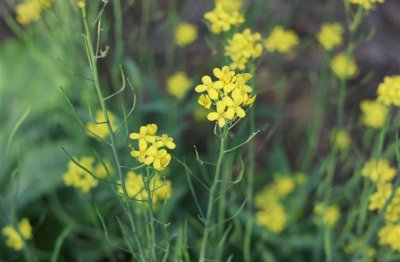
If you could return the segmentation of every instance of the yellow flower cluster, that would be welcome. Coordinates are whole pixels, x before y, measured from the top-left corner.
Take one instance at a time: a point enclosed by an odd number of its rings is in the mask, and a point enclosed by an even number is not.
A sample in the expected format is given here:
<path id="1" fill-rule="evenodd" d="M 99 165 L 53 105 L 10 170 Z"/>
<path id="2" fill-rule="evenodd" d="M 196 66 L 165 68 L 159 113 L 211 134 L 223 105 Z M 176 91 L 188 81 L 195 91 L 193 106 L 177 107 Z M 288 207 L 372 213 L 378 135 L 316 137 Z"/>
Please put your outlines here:
<path id="1" fill-rule="evenodd" d="M 246 114 L 244 108 L 253 104 L 255 100 L 255 96 L 251 96 L 252 88 L 246 84 L 251 77 L 251 75 L 247 73 L 240 74 L 236 74 L 235 71 L 231 71 L 227 65 L 222 68 L 215 68 L 213 71 L 214 76 L 219 80 L 213 81 L 211 77 L 207 75 L 202 77 L 202 84 L 195 86 L 195 92 L 202 93 L 198 99 L 198 103 L 207 109 L 211 109 L 212 106 L 215 107 L 214 111 L 208 113 L 207 118 L 211 121 L 216 121 L 220 128 L 224 127 L 227 123 L 233 122 L 236 118 L 244 118 Z"/>
<path id="2" fill-rule="evenodd" d="M 363 7 L 364 9 L 369 10 L 373 7 L 374 7 L 374 5 L 378 3 L 382 3 L 386 0 L 348 0 L 349 3 L 359 5 Z"/>
<path id="3" fill-rule="evenodd" d="M 388 161 L 384 159 L 373 159 L 365 163 L 361 172 L 362 176 L 367 177 L 372 181 L 378 183 L 385 183 L 390 181 L 395 177 L 396 173 L 396 169 L 391 166 L 390 165 Z"/>
<path id="4" fill-rule="evenodd" d="M 79 189 L 84 193 L 88 193 L 92 188 L 97 187 L 98 183 L 98 180 L 90 174 L 77 165 L 76 165 L 72 160 L 68 162 L 68 168 L 67 172 L 63 175 L 63 179 L 64 183 L 67 187 L 73 187 Z M 77 162 L 91 172 L 98 178 L 103 178 L 107 176 L 107 171 L 111 174 L 113 173 L 111 165 L 108 161 L 104 161 L 105 166 L 106 164 L 107 170 L 105 168 L 104 165 L 100 163 L 94 166 L 95 159 L 92 157 L 84 156 L 76 160 Z"/>
<path id="5" fill-rule="evenodd" d="M 27 218 L 23 218 L 18 225 L 18 229 L 17 229 L 12 226 L 7 226 L 2 229 L 2 233 L 6 238 L 6 245 L 13 249 L 17 251 L 21 250 L 24 246 L 25 244 L 25 240 L 28 240 L 32 238 L 32 228 L 28 219 Z"/>
<path id="6" fill-rule="evenodd" d="M 215 4 L 215 8 L 211 11 L 205 13 L 204 17 L 210 24 L 210 28 L 212 32 L 218 34 L 222 32 L 222 31 L 226 32 L 230 30 L 232 26 L 235 26 L 244 23 L 244 16 L 240 13 L 241 5 L 241 1 L 235 0 L 236 1 L 226 0 L 217 0 Z"/>
<path id="7" fill-rule="evenodd" d="M 299 44 L 299 39 L 295 32 L 290 30 L 286 30 L 281 26 L 278 26 L 274 27 L 271 33 L 267 39 L 265 41 L 265 46 L 268 52 L 277 52 L 287 54 L 292 52 L 295 47 Z"/>
<path id="8" fill-rule="evenodd" d="M 359 252 L 363 257 L 363 261 L 368 262 L 372 262 L 374 257 L 376 253 L 376 249 L 370 246 L 366 245 L 367 244 L 360 239 L 348 244 L 344 249 L 344 250 L 347 254 L 351 255 L 357 252 Z"/>
<path id="9" fill-rule="evenodd" d="M 96 110 L 95 122 L 88 122 L 86 126 L 87 130 L 86 130 L 88 135 L 95 137 L 95 135 L 99 137 L 104 138 L 108 136 L 109 135 L 109 131 L 107 125 L 106 120 L 102 111 L 103 110 Z M 112 113 L 108 112 L 108 117 L 113 131 L 115 131 L 117 127 L 116 121 L 114 116 Z"/>
<path id="10" fill-rule="evenodd" d="M 196 40 L 197 38 L 197 29 L 196 25 L 190 23 L 184 22 L 180 22 L 175 28 L 175 43 L 180 46 L 185 46 L 190 44 Z"/>
<path id="11" fill-rule="evenodd" d="M 296 183 L 296 179 L 288 175 L 276 174 L 274 176 L 274 181 L 270 184 L 266 185 L 255 197 L 254 202 L 255 207 L 260 209 L 256 214 L 256 221 L 261 225 L 272 232 L 276 233 L 280 233 L 285 229 L 287 221 L 287 216 L 282 200 L 295 190 Z"/>
<path id="12" fill-rule="evenodd" d="M 193 83 L 192 82 L 188 77 L 185 72 L 178 72 L 168 78 L 167 83 L 167 90 L 170 94 L 178 99 L 182 99 L 185 95 L 186 93 L 191 87 Z"/>
<path id="13" fill-rule="evenodd" d="M 155 169 L 160 171 L 165 169 L 169 165 L 171 158 L 171 156 L 166 149 L 174 149 L 176 146 L 172 138 L 165 134 L 161 136 L 156 135 L 158 128 L 156 124 L 148 124 L 145 126 L 141 126 L 138 133 L 132 133 L 129 135 L 130 139 L 138 141 L 138 150 L 131 149 L 131 156 L 137 159 L 141 163 L 148 165 L 152 165 Z"/>
<path id="14" fill-rule="evenodd" d="M 379 236 L 379 243 L 382 245 L 387 245 L 393 250 L 400 252 L 400 224 L 388 224 L 380 230 L 378 234 Z"/>
<path id="15" fill-rule="evenodd" d="M 381 128 L 384 124 L 387 118 L 388 113 L 388 109 L 386 106 L 379 102 L 374 100 L 363 100 L 360 104 L 360 108 L 362 112 L 362 120 L 365 125 L 373 128 L 377 129 Z"/>
<path id="16" fill-rule="evenodd" d="M 394 76 L 389 76 L 385 77 L 383 83 L 379 84 L 377 94 L 378 92 L 378 96 L 377 100 L 388 106 L 392 105 L 400 107 L 400 75 L 396 75 Z"/>
<path id="17" fill-rule="evenodd" d="M 338 130 L 334 130 L 331 134 L 331 139 L 333 146 L 337 148 L 340 151 L 347 151 L 350 147 L 352 143 L 352 139 L 350 135 L 346 130 L 342 129 L 336 129 Z"/>
<path id="18" fill-rule="evenodd" d="M 338 78 L 343 79 L 350 79 L 355 77 L 358 73 L 358 68 L 356 63 L 354 59 L 350 57 L 349 57 L 344 53 L 340 53 L 333 57 L 333 58 L 330 63 L 330 64 L 332 70 Z"/>
<path id="19" fill-rule="evenodd" d="M 317 38 L 319 42 L 325 50 L 329 51 L 338 46 L 342 44 L 343 39 L 342 34 L 343 36 L 343 28 L 340 23 L 327 23 L 322 25 L 320 30 L 318 34 L 317 33 Z"/>
<path id="20" fill-rule="evenodd" d="M 329 206 L 322 203 L 317 203 L 314 208 L 314 214 L 319 218 L 321 223 L 329 227 L 333 227 L 336 225 L 340 218 L 340 212 L 339 208 L 335 205 Z"/>
<path id="21" fill-rule="evenodd" d="M 148 194 L 146 190 L 145 184 L 144 184 L 142 175 L 130 171 L 127 174 L 125 181 L 125 185 L 129 198 L 133 198 L 137 201 L 145 202 L 148 201 Z M 152 192 L 151 197 L 152 203 L 155 204 L 160 201 L 166 200 L 170 198 L 172 191 L 171 181 L 164 179 L 160 178 L 162 177 L 156 175 L 148 182 L 150 191 Z M 125 194 L 121 186 L 118 189 L 119 194 Z"/>
<path id="22" fill-rule="evenodd" d="M 52 5 L 52 0 L 25 0 L 25 2 L 21 3 L 16 6 L 16 18 L 17 22 L 23 25 L 26 25 L 39 20 L 43 7 L 48 8 Z"/>
<path id="23" fill-rule="evenodd" d="M 383 159 L 373 159 L 365 164 L 362 170 L 362 175 L 369 178 L 376 186 L 376 191 L 369 196 L 369 204 L 368 209 L 371 211 L 377 211 L 382 212 L 385 207 L 384 217 L 386 225 L 379 231 L 379 243 L 382 245 L 387 245 L 394 250 L 400 251 L 400 224 L 395 224 L 400 222 L 400 186 L 394 189 L 391 180 L 393 180 L 396 175 L 397 171 L 395 168 L 390 166 L 388 161 Z"/>
<path id="24" fill-rule="evenodd" d="M 241 33 L 235 33 L 232 38 L 228 40 L 228 44 L 225 48 L 225 53 L 232 61 L 230 66 L 233 70 L 237 69 L 244 70 L 246 65 L 250 59 L 254 59 L 259 57 L 262 53 L 261 35 L 258 33 L 252 33 L 250 29 L 246 29 Z"/>

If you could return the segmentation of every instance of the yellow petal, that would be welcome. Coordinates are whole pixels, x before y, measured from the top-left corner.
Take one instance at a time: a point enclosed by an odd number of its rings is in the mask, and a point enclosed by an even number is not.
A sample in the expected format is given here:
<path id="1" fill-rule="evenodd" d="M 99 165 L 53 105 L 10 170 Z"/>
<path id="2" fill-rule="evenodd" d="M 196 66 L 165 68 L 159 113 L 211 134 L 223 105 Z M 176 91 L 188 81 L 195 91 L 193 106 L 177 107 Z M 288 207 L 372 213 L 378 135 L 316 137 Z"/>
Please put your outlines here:
<path id="1" fill-rule="evenodd" d="M 210 121 L 214 121 L 218 119 L 220 115 L 216 112 L 211 112 L 207 115 L 207 119 Z"/>

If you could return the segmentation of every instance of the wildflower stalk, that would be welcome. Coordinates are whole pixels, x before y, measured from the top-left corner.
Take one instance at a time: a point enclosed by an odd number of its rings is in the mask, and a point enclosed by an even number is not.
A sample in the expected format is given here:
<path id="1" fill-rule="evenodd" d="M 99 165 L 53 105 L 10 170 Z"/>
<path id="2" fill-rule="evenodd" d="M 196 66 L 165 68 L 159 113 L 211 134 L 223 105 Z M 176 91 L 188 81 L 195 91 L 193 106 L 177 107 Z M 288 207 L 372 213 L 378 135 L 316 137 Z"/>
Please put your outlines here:
<path id="1" fill-rule="evenodd" d="M 206 218 L 204 224 L 205 224 L 203 240 L 202 241 L 200 253 L 199 261 L 202 262 L 206 261 L 206 250 L 209 236 L 210 232 L 211 220 L 215 198 L 218 186 L 219 179 L 221 172 L 221 168 L 225 152 L 225 148 L 228 131 L 227 127 L 225 126 L 221 136 L 220 137 L 220 145 L 218 158 L 217 162 L 213 181 L 210 190 L 207 209 Z"/>
<path id="2" fill-rule="evenodd" d="M 247 213 L 251 218 L 252 214 L 252 209 L 254 190 L 253 186 L 254 186 L 255 159 L 255 142 L 253 139 L 249 141 L 248 150 L 248 161 L 249 161 L 247 173 L 248 173 L 247 189 L 246 190 L 248 202 L 247 207 Z M 253 230 L 253 219 L 247 219 L 246 221 L 244 243 L 244 261 L 249 262 L 251 261 L 251 238 Z M 249 108 L 249 123 L 250 133 L 254 132 L 255 126 L 255 118 L 254 107 Z M 255 69 L 253 65 L 251 69 L 251 74 L 255 76 Z M 250 81 L 254 81 L 253 77 Z"/>
<path id="3" fill-rule="evenodd" d="M 119 178 L 121 182 L 121 186 L 124 194 L 128 200 L 126 206 L 123 210 L 127 210 L 127 215 L 130 222 L 131 229 L 138 249 L 142 260 L 144 260 L 142 246 L 137 234 L 135 223 L 132 216 L 132 206 L 129 200 L 129 196 L 125 185 L 121 167 L 121 163 L 118 156 L 116 141 L 114 132 L 112 129 L 110 120 L 108 116 L 107 110 L 107 106 L 105 102 L 103 94 L 101 89 L 97 64 L 97 59 L 94 50 L 92 42 L 92 38 L 90 28 L 88 24 L 86 9 L 82 7 L 82 17 L 85 31 L 84 36 L 87 51 L 88 55 L 88 59 L 93 77 L 96 90 L 107 128 L 109 132 L 110 142 L 111 147 L 116 168 Z"/>
<path id="4" fill-rule="evenodd" d="M 346 54 L 347 58 L 351 57 L 353 54 L 355 46 L 355 35 L 361 23 L 361 20 L 363 16 L 363 8 L 360 6 L 357 10 L 353 21 L 351 22 L 350 27 L 350 33 L 349 42 L 347 47 Z M 344 78 L 340 80 L 340 84 L 339 95 L 337 111 L 337 120 L 340 128 L 343 124 L 344 106 L 346 98 L 346 90 L 347 80 L 348 79 Z M 348 66 L 347 64 L 346 67 Z"/>
<path id="5" fill-rule="evenodd" d="M 144 183 L 147 195 L 148 211 L 149 218 L 150 222 L 150 230 L 152 241 L 152 246 L 150 249 L 150 253 L 151 261 L 156 261 L 156 254 L 155 250 L 156 244 L 156 240 L 155 231 L 154 220 L 153 204 L 152 206 L 153 200 L 152 191 L 150 186 L 151 180 L 153 176 L 150 172 L 149 168 L 147 166 L 146 171 L 146 177 L 143 177 L 143 183 Z"/>

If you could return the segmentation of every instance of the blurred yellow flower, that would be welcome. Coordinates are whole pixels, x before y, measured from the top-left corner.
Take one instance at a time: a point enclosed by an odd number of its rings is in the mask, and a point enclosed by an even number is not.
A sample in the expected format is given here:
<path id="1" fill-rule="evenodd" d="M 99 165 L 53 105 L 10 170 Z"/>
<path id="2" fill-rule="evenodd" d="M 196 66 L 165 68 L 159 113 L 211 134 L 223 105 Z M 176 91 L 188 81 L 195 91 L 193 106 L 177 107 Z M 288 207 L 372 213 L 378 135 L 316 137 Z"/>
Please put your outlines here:
<path id="1" fill-rule="evenodd" d="M 379 244 L 381 245 L 385 245 L 389 246 L 392 250 L 396 251 L 400 251 L 400 224 L 387 224 L 387 225 L 380 229 L 379 234 L 378 232 L 379 238 Z"/>
<path id="2" fill-rule="evenodd" d="M 390 196 L 392 193 L 392 186 L 390 183 L 386 183 L 382 184 L 381 183 L 377 184 L 377 191 L 369 196 L 369 210 L 373 211 L 374 210 L 381 210 L 384 206 L 387 200 Z"/>
<path id="3" fill-rule="evenodd" d="M 246 29 L 241 33 L 235 33 L 232 38 L 228 40 L 228 44 L 225 48 L 225 55 L 229 57 L 232 61 L 231 66 L 230 64 L 231 69 L 239 69 L 244 70 L 246 65 L 250 59 L 254 59 L 259 57 L 262 53 L 261 35 L 258 33 L 252 33 L 250 29 Z"/>
<path id="4" fill-rule="evenodd" d="M 185 72 L 178 72 L 168 78 L 167 83 L 167 89 L 169 93 L 170 94 L 178 99 L 182 99 L 185 95 L 187 91 L 191 88 L 192 84 L 192 82 L 187 76 Z"/>
<path id="5" fill-rule="evenodd" d="M 282 175 L 278 174 L 274 176 L 274 181 L 272 184 L 274 191 L 279 198 L 283 198 L 290 194 L 295 188 L 295 180 L 291 177 L 287 175 Z"/>
<path id="6" fill-rule="evenodd" d="M 84 1 L 80 1 L 76 2 L 76 7 L 80 9 L 86 8 L 85 7 L 86 5 Z"/>
<path id="7" fill-rule="evenodd" d="M 131 171 L 127 173 L 125 181 L 125 185 L 128 195 L 128 197 L 133 198 L 137 201 L 143 202 L 148 201 L 148 193 L 145 186 L 143 182 L 143 178 L 141 174 L 137 174 Z M 154 204 L 160 201 L 166 200 L 170 198 L 172 193 L 172 188 L 171 183 L 168 179 L 163 179 L 159 176 L 155 174 L 149 182 L 149 188 L 151 192 L 152 203 Z M 117 192 L 122 195 L 124 194 L 123 188 L 120 185 Z"/>
<path id="8" fill-rule="evenodd" d="M 103 138 L 107 137 L 109 134 L 109 132 L 105 118 L 103 113 L 102 110 L 98 110 L 97 109 L 96 114 L 94 121 L 96 122 L 88 122 L 86 125 L 87 130 L 87 134 L 93 137 L 97 136 Z M 110 112 L 108 112 L 108 117 L 113 131 L 115 131 L 117 127 L 116 121 L 114 115 Z"/>
<path id="9" fill-rule="evenodd" d="M 392 105 L 400 107 L 400 75 L 396 75 L 394 76 L 389 76 L 385 77 L 383 82 L 379 84 L 377 94 L 378 92 L 378 96 L 377 100 L 388 106 Z"/>
<path id="10" fill-rule="evenodd" d="M 336 129 L 338 130 L 334 130 L 331 134 L 331 139 L 333 146 L 337 148 L 340 151 L 347 151 L 350 147 L 352 143 L 352 140 L 350 135 L 346 130 L 342 129 Z"/>
<path id="11" fill-rule="evenodd" d="M 362 120 L 365 125 L 374 128 L 378 129 L 382 127 L 386 121 L 387 117 L 389 111 L 387 107 L 381 103 L 373 100 L 363 100 L 360 104 L 360 108 L 363 114 L 362 115 Z"/>
<path id="12" fill-rule="evenodd" d="M 330 63 L 331 68 L 337 77 L 341 79 L 350 79 L 355 77 L 358 73 L 358 68 L 356 63 L 354 59 L 350 57 L 349 57 L 344 53 L 340 53 L 333 57 L 333 58 Z"/>
<path id="13" fill-rule="evenodd" d="M 361 172 L 362 176 L 367 177 L 372 181 L 380 184 L 388 182 L 394 178 L 396 174 L 396 169 L 390 165 L 389 161 L 388 161 L 384 159 L 372 159 L 365 163 L 364 165 Z"/>
<path id="14" fill-rule="evenodd" d="M 2 233 L 6 238 L 6 245 L 13 249 L 17 251 L 21 250 L 24 247 L 25 243 L 23 239 L 28 240 L 32 238 L 32 228 L 28 219 L 27 218 L 23 218 L 18 225 L 18 231 L 12 226 L 7 226 L 2 229 Z"/>
<path id="15" fill-rule="evenodd" d="M 215 8 L 211 11 L 205 13 L 204 17 L 210 24 L 210 28 L 212 32 L 218 34 L 222 32 L 222 31 L 226 32 L 230 30 L 232 26 L 235 26 L 243 23 L 244 19 L 243 15 L 238 10 L 234 9 L 238 6 L 234 3 L 237 1 L 229 1 L 229 5 L 227 0 L 222 1 L 217 1 Z"/>
<path id="16" fill-rule="evenodd" d="M 98 180 L 90 174 L 77 165 L 76 165 L 72 160 L 68 162 L 68 168 L 67 172 L 63 175 L 63 179 L 64 183 L 67 187 L 73 187 L 81 190 L 82 192 L 87 193 L 93 188 L 98 185 Z M 77 162 L 88 170 L 93 173 L 94 169 L 93 164 L 95 161 L 93 157 L 84 156 L 76 160 Z"/>
<path id="17" fill-rule="evenodd" d="M 363 7 L 364 9 L 369 10 L 373 7 L 374 7 L 374 5 L 378 3 L 382 3 L 386 0 L 347 0 L 349 3 L 359 5 Z"/>
<path id="18" fill-rule="evenodd" d="M 263 209 L 257 212 L 256 215 L 256 222 L 272 232 L 277 234 L 281 232 L 285 229 L 286 225 L 287 216 L 284 207 L 280 202 L 276 200 L 277 201 L 272 201 L 264 202 L 264 204 Z"/>
<path id="19" fill-rule="evenodd" d="M 43 7 L 48 8 L 52 5 L 52 0 L 26 0 L 25 2 L 21 3 L 16 6 L 16 18 L 17 22 L 23 25 L 26 25 L 37 21 L 41 18 L 40 17 Z"/>
<path id="20" fill-rule="evenodd" d="M 221 6 L 224 10 L 232 12 L 234 11 L 238 11 L 242 8 L 243 4 L 243 0 L 216 0 L 216 4 L 217 6 Z"/>
<path id="21" fill-rule="evenodd" d="M 265 41 L 265 46 L 268 52 L 277 52 L 287 54 L 292 52 L 295 47 L 299 44 L 299 39 L 295 32 L 291 30 L 286 30 L 281 26 L 278 26 L 274 27 L 271 33 L 267 39 Z"/>
<path id="22" fill-rule="evenodd" d="M 197 38 L 197 28 L 195 24 L 184 22 L 180 22 L 175 28 L 175 43 L 180 46 L 185 46 L 190 44 L 196 40 Z"/>
<path id="23" fill-rule="evenodd" d="M 343 28 L 340 23 L 326 23 L 322 25 L 320 30 L 317 35 L 317 38 L 320 43 L 325 50 L 329 51 L 338 46 L 342 44 L 343 39 L 342 34 L 343 36 Z"/>
<path id="24" fill-rule="evenodd" d="M 321 222 L 325 225 L 330 227 L 334 227 L 336 225 L 340 218 L 340 211 L 338 207 L 336 205 L 328 206 L 322 203 L 317 203 L 314 208 L 314 214 L 319 217 Z"/>

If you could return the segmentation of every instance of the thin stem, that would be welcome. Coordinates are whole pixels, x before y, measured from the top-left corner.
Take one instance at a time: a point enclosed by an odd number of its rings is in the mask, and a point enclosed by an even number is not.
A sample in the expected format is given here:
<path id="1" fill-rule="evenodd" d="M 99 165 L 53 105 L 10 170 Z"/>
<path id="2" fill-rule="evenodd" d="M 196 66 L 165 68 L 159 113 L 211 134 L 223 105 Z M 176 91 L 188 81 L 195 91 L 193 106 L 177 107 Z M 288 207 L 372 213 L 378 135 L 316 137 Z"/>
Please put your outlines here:
<path id="1" fill-rule="evenodd" d="M 94 50 L 92 40 L 85 7 L 82 10 L 82 15 L 85 33 L 86 49 L 88 53 L 88 58 L 94 80 L 96 90 L 103 114 L 107 128 L 108 129 L 111 143 L 111 147 L 116 168 L 119 178 L 121 181 L 121 185 L 124 195 L 128 198 L 127 205 L 127 214 L 134 237 L 141 257 L 144 261 L 142 246 L 137 234 L 135 223 L 132 216 L 132 208 L 128 193 L 124 181 L 124 177 L 121 168 L 121 164 L 118 155 L 116 142 L 115 135 L 110 122 L 107 111 L 107 106 L 105 102 L 103 94 L 101 89 L 98 71 L 97 64 L 96 54 L 94 54 Z"/>
<path id="2" fill-rule="evenodd" d="M 150 250 L 151 254 L 151 261 L 156 261 L 156 251 L 155 253 L 156 241 L 155 230 L 154 221 L 153 202 L 152 204 L 153 199 L 152 195 L 153 193 L 151 188 L 150 185 L 152 178 L 152 174 L 151 176 L 148 166 L 146 169 L 146 177 L 143 177 L 143 181 L 146 189 L 147 194 L 148 212 L 149 217 L 150 221 L 150 227 L 152 242 L 152 246 Z"/>
<path id="3" fill-rule="evenodd" d="M 199 261 L 202 262 L 206 261 L 205 254 L 206 256 L 206 251 L 210 229 L 211 220 L 213 209 L 216 191 L 217 191 L 217 186 L 221 172 L 221 168 L 225 152 L 225 145 L 228 133 L 226 126 L 220 139 L 220 146 L 217 164 L 212 185 L 211 185 L 209 197 L 205 223 L 204 234 L 201 246 Z"/>

